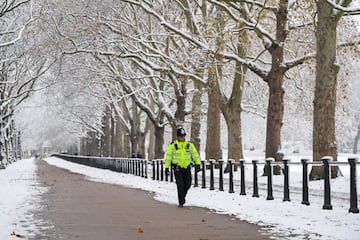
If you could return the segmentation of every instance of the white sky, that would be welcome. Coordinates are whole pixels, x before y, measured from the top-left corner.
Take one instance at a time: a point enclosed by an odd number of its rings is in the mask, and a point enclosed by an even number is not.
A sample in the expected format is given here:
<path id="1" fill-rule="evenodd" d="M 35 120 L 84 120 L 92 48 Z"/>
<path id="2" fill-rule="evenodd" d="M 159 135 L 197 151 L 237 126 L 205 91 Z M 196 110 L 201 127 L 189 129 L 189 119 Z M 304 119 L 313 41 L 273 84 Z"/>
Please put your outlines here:
<path id="1" fill-rule="evenodd" d="M 322 210 L 323 200 L 323 181 L 310 182 L 309 186 L 310 190 L 309 200 L 312 205 L 306 206 L 301 204 L 301 167 L 295 167 L 291 164 L 290 179 L 290 194 L 291 202 L 282 202 L 282 176 L 275 176 L 274 181 L 274 201 L 266 201 L 267 190 L 261 186 L 267 181 L 265 177 L 259 177 L 259 198 L 251 198 L 252 192 L 251 183 L 247 183 L 247 196 L 240 196 L 238 182 L 235 182 L 235 194 L 228 193 L 228 187 L 224 185 L 224 192 L 208 190 L 209 182 L 206 189 L 192 187 L 188 193 L 186 206 L 192 206 L 207 207 L 221 214 L 231 214 L 237 218 L 264 226 L 263 231 L 269 232 L 279 239 L 327 239 L 331 240 L 360 239 L 360 214 L 348 214 L 349 205 L 349 167 L 342 167 L 343 177 L 331 181 L 332 202 L 333 210 Z M 0 171 L 0 199 L 0 239 L 13 239 L 10 235 L 13 231 L 24 236 L 32 236 L 42 225 L 48 226 L 52 224 L 34 221 L 34 212 L 41 208 L 41 194 L 47 190 L 40 186 L 37 178 L 35 160 L 31 159 L 25 159 L 12 164 L 5 169 Z M 122 185 L 154 192 L 156 200 L 172 204 L 176 207 L 177 203 L 176 187 L 175 183 L 155 181 L 135 176 L 75 164 L 52 157 L 45 160 L 53 165 L 86 175 L 89 180 Z M 246 179 L 252 179 L 252 167 L 248 165 L 246 173 Z M 293 161 L 299 161 L 300 156 L 293 156 Z M 345 161 L 347 156 L 341 156 L 338 161 Z M 234 178 L 239 179 L 238 171 Z M 259 167 L 259 175 L 263 168 Z M 276 190 L 278 184 L 280 191 Z M 359 178 L 356 185 L 360 183 Z M 215 186 L 217 190 L 217 181 Z"/>

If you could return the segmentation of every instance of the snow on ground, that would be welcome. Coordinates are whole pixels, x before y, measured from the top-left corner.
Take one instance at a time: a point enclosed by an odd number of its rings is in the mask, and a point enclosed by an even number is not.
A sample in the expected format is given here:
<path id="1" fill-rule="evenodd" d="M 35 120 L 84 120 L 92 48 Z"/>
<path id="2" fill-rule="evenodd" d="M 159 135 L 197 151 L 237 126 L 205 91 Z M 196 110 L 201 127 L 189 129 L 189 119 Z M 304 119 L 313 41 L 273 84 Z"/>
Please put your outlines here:
<path id="1" fill-rule="evenodd" d="M 48 190 L 39 184 L 36 173 L 36 166 L 33 159 L 25 159 L 13 163 L 3 170 L 0 170 L 0 239 L 2 240 L 32 237 L 36 235 L 42 226 L 47 225 L 35 218 L 35 213 L 41 209 L 41 194 L 46 192 Z"/>
<path id="2" fill-rule="evenodd" d="M 349 166 L 341 167 L 343 177 L 331 181 L 331 188 L 332 194 L 331 203 L 334 210 L 323 210 L 323 181 L 309 182 L 310 194 L 309 198 L 310 206 L 302 205 L 301 184 L 301 167 L 290 165 L 290 202 L 283 202 L 282 184 L 283 176 L 274 176 L 274 200 L 266 200 L 266 177 L 259 177 L 259 198 L 252 198 L 252 165 L 246 165 L 246 179 L 250 179 L 246 184 L 246 196 L 239 195 L 239 173 L 235 172 L 235 193 L 228 193 L 227 179 L 224 180 L 224 191 L 218 191 L 218 180 L 215 181 L 215 190 L 210 192 L 208 181 L 206 189 L 192 187 L 188 193 L 186 205 L 191 206 L 205 207 L 213 210 L 221 214 L 228 214 L 237 218 L 262 226 L 264 232 L 269 232 L 277 239 L 312 239 L 333 240 L 360 239 L 360 214 L 354 214 L 347 212 L 350 206 L 349 199 Z M 37 229 L 32 223 L 33 212 L 40 208 L 39 194 L 46 190 L 38 186 L 35 172 L 36 168 L 33 160 L 28 159 L 14 163 L 4 170 L 0 171 L 1 196 L 7 196 L 0 201 L 0 239 L 6 239 L 12 231 L 28 234 Z M 150 178 L 145 178 L 76 164 L 53 157 L 44 159 L 50 164 L 86 175 L 89 180 L 121 185 L 153 192 L 156 200 L 177 205 L 176 183 L 161 181 L 155 181 Z M 343 156 L 339 161 L 345 161 L 347 156 Z M 300 160 L 294 157 L 295 162 Z M 358 176 L 357 185 L 360 183 Z"/>

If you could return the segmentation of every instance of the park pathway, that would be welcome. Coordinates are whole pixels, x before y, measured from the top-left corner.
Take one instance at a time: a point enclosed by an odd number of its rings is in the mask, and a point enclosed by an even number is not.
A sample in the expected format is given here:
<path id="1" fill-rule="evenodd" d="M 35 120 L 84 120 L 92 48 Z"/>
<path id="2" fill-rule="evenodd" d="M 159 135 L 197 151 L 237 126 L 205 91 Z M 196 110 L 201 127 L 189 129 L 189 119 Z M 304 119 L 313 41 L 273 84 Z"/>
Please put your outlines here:
<path id="1" fill-rule="evenodd" d="M 191 207 L 177 208 L 177 206 L 159 202 L 154 200 L 151 193 L 139 190 L 131 189 L 122 186 L 93 182 L 88 180 L 83 176 L 51 165 L 40 159 L 37 163 L 40 182 L 51 189 L 43 195 L 43 208 L 37 216 L 54 226 L 53 228 L 45 228 L 36 239 L 73 240 L 168 240 L 252 240 L 270 239 L 268 235 L 262 234 L 260 228 L 256 225 L 239 220 L 227 215 L 219 215 L 207 209 Z"/>

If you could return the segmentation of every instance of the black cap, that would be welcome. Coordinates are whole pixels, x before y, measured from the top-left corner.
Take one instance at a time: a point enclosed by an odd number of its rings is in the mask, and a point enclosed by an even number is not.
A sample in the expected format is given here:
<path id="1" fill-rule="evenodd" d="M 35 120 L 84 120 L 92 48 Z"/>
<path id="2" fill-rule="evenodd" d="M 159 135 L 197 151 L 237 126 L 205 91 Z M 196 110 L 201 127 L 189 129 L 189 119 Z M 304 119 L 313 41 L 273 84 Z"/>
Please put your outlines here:
<path id="1" fill-rule="evenodd" d="M 186 136 L 186 133 L 184 128 L 178 128 L 177 131 L 177 136 Z"/>

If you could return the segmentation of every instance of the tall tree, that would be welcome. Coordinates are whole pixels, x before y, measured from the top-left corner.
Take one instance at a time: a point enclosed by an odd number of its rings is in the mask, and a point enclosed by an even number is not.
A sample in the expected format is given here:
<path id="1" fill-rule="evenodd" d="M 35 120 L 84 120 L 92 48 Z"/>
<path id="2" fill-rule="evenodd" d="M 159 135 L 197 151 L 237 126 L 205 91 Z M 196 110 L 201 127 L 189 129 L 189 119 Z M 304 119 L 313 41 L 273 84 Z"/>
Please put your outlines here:
<path id="1" fill-rule="evenodd" d="M 335 119 L 336 107 L 337 85 L 338 72 L 340 68 L 337 62 L 337 28 L 339 21 L 344 14 L 344 12 L 351 2 L 351 0 L 338 1 L 337 4 L 329 0 L 319 0 L 315 2 L 317 7 L 316 38 L 317 53 L 316 58 L 316 83 L 314 100 L 313 131 L 313 161 L 320 161 L 325 156 L 331 156 L 335 162 L 337 159 L 337 145 L 335 135 Z M 311 180 L 324 179 L 322 167 L 317 166 L 312 168 L 310 175 Z M 336 177 L 339 171 L 338 167 L 331 167 L 331 177 Z"/>

